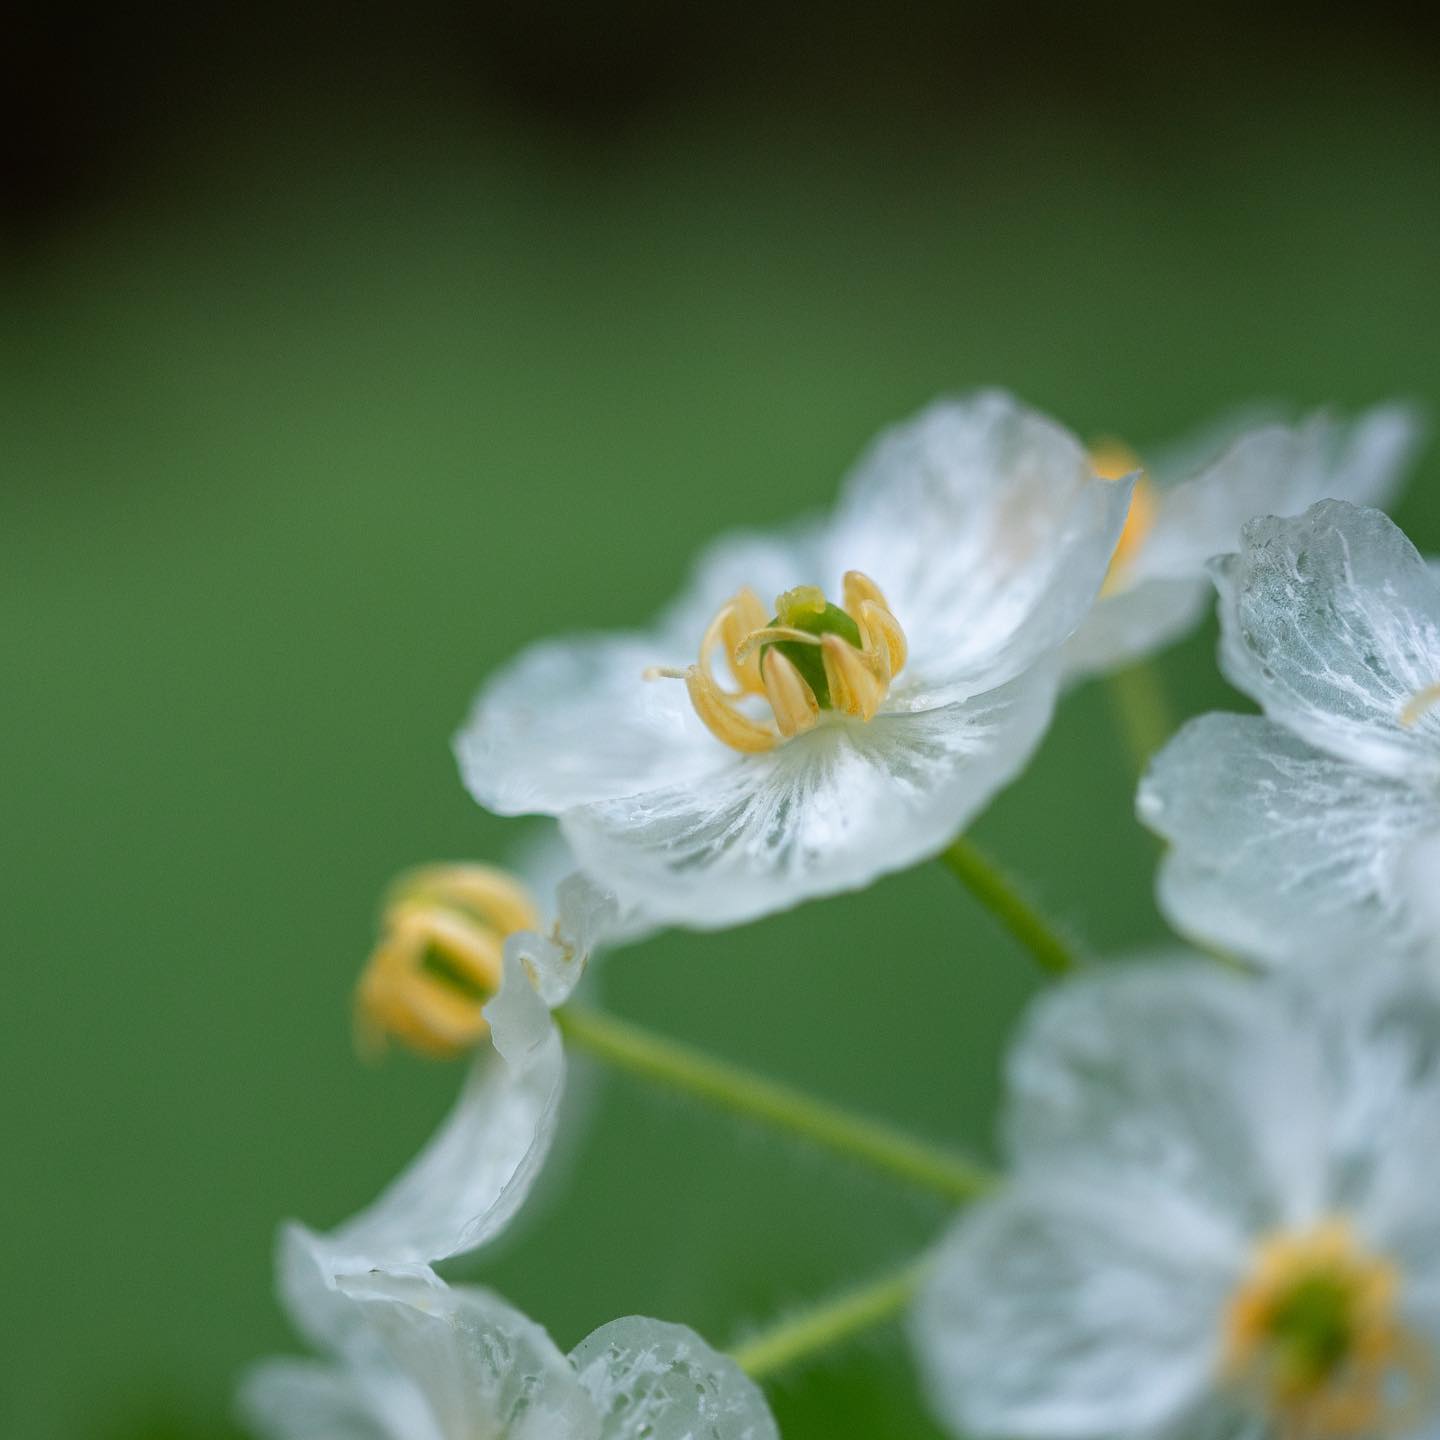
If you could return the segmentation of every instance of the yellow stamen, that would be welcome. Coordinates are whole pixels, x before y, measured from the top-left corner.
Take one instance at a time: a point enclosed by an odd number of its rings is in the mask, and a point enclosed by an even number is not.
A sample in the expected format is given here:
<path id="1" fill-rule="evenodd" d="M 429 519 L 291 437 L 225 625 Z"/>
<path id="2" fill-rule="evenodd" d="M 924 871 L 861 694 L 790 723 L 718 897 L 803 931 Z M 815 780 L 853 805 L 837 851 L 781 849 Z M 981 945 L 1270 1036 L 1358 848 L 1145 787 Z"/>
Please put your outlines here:
<path id="1" fill-rule="evenodd" d="M 813 692 L 793 663 L 782 653 L 776 652 L 767 658 L 764 665 L 765 694 L 770 704 L 780 735 L 786 740 L 813 727 L 819 719 L 820 708 Z"/>
<path id="2" fill-rule="evenodd" d="M 1135 485 L 1125 523 L 1113 554 L 1101 592 L 1102 597 L 1126 588 L 1129 571 L 1147 541 L 1155 523 L 1157 508 L 1154 487 L 1143 473 Z M 1105 480 L 1118 481 L 1141 469 L 1141 462 L 1132 450 L 1116 439 L 1105 438 L 1093 443 L 1090 452 L 1090 465 L 1095 474 Z"/>
<path id="3" fill-rule="evenodd" d="M 1366 1250 L 1347 1221 L 1336 1217 L 1303 1231 L 1277 1234 L 1259 1243 L 1249 1275 L 1229 1301 L 1223 1328 L 1223 1364 L 1226 1377 L 1250 1393 L 1277 1424 L 1278 1433 L 1301 1440 L 1328 1440 L 1393 1433 L 1415 1420 L 1414 1410 L 1430 1389 L 1430 1361 L 1422 1345 L 1399 1321 L 1400 1274 L 1391 1262 Z"/>
<path id="4" fill-rule="evenodd" d="M 868 722 L 878 713 L 893 680 L 907 662 L 908 646 L 904 632 L 874 580 L 853 570 L 843 580 L 843 610 L 861 639 L 858 646 L 817 619 L 833 612 L 820 588 L 799 586 L 778 597 L 772 624 L 751 589 L 742 590 L 722 607 L 703 634 L 697 663 L 687 668 L 653 667 L 644 672 L 647 679 L 683 678 L 698 717 L 720 741 L 742 753 L 762 753 L 817 726 L 826 710 Z M 817 647 L 829 696 L 827 705 L 816 692 L 821 676 L 812 671 L 810 679 L 778 646 L 786 643 Z M 724 689 L 716 678 L 714 652 L 721 647 L 735 690 Z M 770 716 L 740 706 L 753 697 L 769 704 Z"/>
<path id="5" fill-rule="evenodd" d="M 1412 728 L 1440 702 L 1440 683 L 1435 683 L 1421 690 L 1411 697 L 1402 708 L 1398 717 L 1400 726 L 1407 729 Z"/>
<path id="6" fill-rule="evenodd" d="M 1099 478 L 1112 481 L 1123 479 L 1141 468 L 1141 463 L 1135 452 L 1121 440 L 1108 436 L 1097 439 L 1091 446 L 1089 452 L 1090 467 Z"/>
<path id="7" fill-rule="evenodd" d="M 822 658 L 833 708 L 868 722 L 873 718 L 885 696 L 888 684 L 870 665 L 865 655 L 839 636 L 828 634 L 822 637 Z"/>
<path id="8" fill-rule="evenodd" d="M 381 936 L 356 990 L 356 1037 L 363 1054 L 379 1054 L 391 1036 L 430 1058 L 451 1058 L 484 1039 L 488 1028 L 481 1009 L 500 987 L 504 940 L 510 933 L 539 927 L 539 914 L 529 893 L 511 875 L 491 867 L 455 864 L 429 867 L 409 873 L 393 886 L 383 915 Z"/>

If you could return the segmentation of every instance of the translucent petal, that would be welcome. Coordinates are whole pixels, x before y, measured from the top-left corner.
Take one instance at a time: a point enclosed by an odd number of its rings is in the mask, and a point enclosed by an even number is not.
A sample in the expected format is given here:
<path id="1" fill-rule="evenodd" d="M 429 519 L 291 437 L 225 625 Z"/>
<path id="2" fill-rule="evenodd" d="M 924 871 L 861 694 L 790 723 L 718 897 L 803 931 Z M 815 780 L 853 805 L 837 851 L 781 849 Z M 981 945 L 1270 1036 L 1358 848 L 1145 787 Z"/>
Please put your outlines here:
<path id="1" fill-rule="evenodd" d="M 247 1429 L 265 1440 L 442 1440 L 422 1402 L 399 1377 L 370 1376 L 368 1384 L 356 1373 L 326 1362 L 277 1359 L 255 1366 L 245 1378 L 238 1397 L 240 1416 Z"/>
<path id="2" fill-rule="evenodd" d="M 552 924 L 565 937 L 573 955 L 587 959 L 597 948 L 635 944 L 652 934 L 656 926 L 641 912 L 623 909 L 614 897 L 577 874 L 573 853 L 554 820 L 537 821 L 528 840 L 513 857 L 509 868 L 522 877 L 543 916 L 553 917 Z M 568 988 L 580 977 L 575 975 Z M 559 999 L 570 992 L 565 988 Z"/>
<path id="3" fill-rule="evenodd" d="M 943 1245 L 913 1315 L 912 1329 L 921 1371 L 935 1411 L 955 1435 L 1071 1440 L 1142 1435 L 1188 1413 L 1204 1397 L 1214 1370 L 1223 1303 L 1234 1278 L 1231 1266 L 1191 1247 L 1185 1208 L 1159 1195 L 1055 1183 L 1052 1200 L 1023 1185 L 963 1216 Z"/>
<path id="4" fill-rule="evenodd" d="M 454 745 L 464 781 L 477 801 L 497 814 L 560 813 L 572 806 L 709 775 L 728 764 L 733 754 L 716 741 L 694 713 L 684 685 L 672 680 L 647 680 L 644 673 L 652 666 L 686 667 L 696 659 L 703 626 L 687 643 L 667 642 L 661 633 L 583 636 L 535 645 L 498 673 L 481 692 Z"/>
<path id="5" fill-rule="evenodd" d="M 1408 727 L 1401 719 L 1415 696 L 1440 682 L 1440 587 L 1415 549 L 1386 516 L 1339 502 L 1322 502 L 1295 520 L 1263 519 L 1246 525 L 1244 550 L 1215 564 L 1223 636 L 1220 661 L 1234 684 L 1253 696 L 1271 717 L 1319 747 L 1385 773 L 1429 784 L 1440 778 L 1440 707 L 1419 715 Z"/>
<path id="6" fill-rule="evenodd" d="M 344 1349 L 349 1310 L 335 1303 L 335 1278 L 370 1270 L 415 1267 L 477 1248 L 504 1229 L 529 1193 L 552 1143 L 565 1071 L 561 1042 L 552 1027 L 521 1065 L 491 1053 L 475 1063 L 452 1112 L 419 1155 L 371 1206 L 326 1236 L 296 1226 L 286 1227 L 280 1246 L 280 1285 L 296 1324 L 318 1346 Z"/>
<path id="7" fill-rule="evenodd" d="M 1427 941 L 1425 949 L 1432 963 L 1440 974 L 1440 823 L 1437 828 L 1408 846 L 1400 864 L 1400 883 L 1404 891 L 1406 908 L 1416 917 L 1416 925 Z"/>
<path id="8" fill-rule="evenodd" d="M 1440 1219 L 1419 1173 L 1440 1141 L 1440 987 L 1432 970 L 1379 954 L 1362 969 L 1333 962 L 1259 981 L 1194 964 L 1117 968 L 1052 993 L 1037 1004 L 1011 1062 L 1011 1135 L 1022 1175 L 1046 1185 L 1058 1174 L 1091 1170 L 1114 1186 L 1156 1185 L 1203 1208 L 1217 1236 L 1254 1236 L 1336 1214 L 1348 1215 L 1392 1258 L 1424 1252 L 1424 1268 L 1440 1280 Z"/>
<path id="9" fill-rule="evenodd" d="M 1183 964 L 1099 973 L 1049 994 L 1036 1008 L 1013 1058 L 1011 1140 L 1018 1159 L 1012 1190 L 957 1225 L 916 1314 L 916 1337 L 939 1411 L 963 1434 L 1053 1436 L 1243 1434 L 1246 1421 L 1226 1405 L 1217 1377 L 1224 1308 L 1264 1236 L 1342 1214 L 1354 1223 L 1365 1244 L 1398 1264 L 1405 1298 L 1429 1334 L 1440 1333 L 1440 1230 L 1426 1171 L 1440 1137 L 1440 991 L 1428 969 L 1378 957 L 1363 971 L 1322 966 L 1259 981 Z"/>
<path id="10" fill-rule="evenodd" d="M 377 1273 L 342 1281 L 344 1290 L 396 1369 L 423 1395 L 442 1440 L 598 1440 L 601 1428 L 596 1410 L 569 1363 L 542 1328 L 489 1292 L 476 1287 L 447 1287 L 434 1279 Z"/>
<path id="11" fill-rule="evenodd" d="M 1190 722 L 1158 756 L 1140 788 L 1140 818 L 1174 846 L 1161 869 L 1159 899 L 1166 916 L 1185 935 L 1268 963 L 1284 964 L 1337 953 L 1363 956 L 1375 949 L 1414 944 L 1421 939 L 1402 865 L 1421 839 L 1440 825 L 1440 801 L 1431 793 L 1413 790 L 1316 750 L 1277 725 L 1255 717 L 1212 715 Z"/>
<path id="12" fill-rule="evenodd" d="M 1056 685 L 1051 671 L 1038 669 L 1001 689 L 968 702 L 912 714 L 883 713 L 868 724 L 841 721 L 825 724 L 765 756 L 733 757 L 725 769 L 701 782 L 682 783 L 574 810 L 561 822 L 583 868 L 658 920 L 707 929 L 733 924 L 819 896 L 863 886 L 882 874 L 907 867 L 941 849 L 1024 764 L 1048 723 Z"/>
<path id="13" fill-rule="evenodd" d="M 1146 579 L 1098 600 L 1088 618 L 1065 645 L 1062 657 L 1067 680 L 1073 681 L 1135 662 L 1181 638 L 1199 622 L 1211 602 L 1214 590 L 1207 578 L 1184 579 Z"/>
<path id="14" fill-rule="evenodd" d="M 833 565 L 825 543 L 826 521 L 813 517 L 773 532 L 736 531 L 723 534 L 700 553 L 681 593 L 662 614 L 659 630 L 671 649 L 685 656 L 685 664 L 695 660 L 701 638 L 720 607 L 745 587 L 753 590 L 767 610 L 782 593 L 801 585 L 816 585 L 838 602 L 845 564 Z"/>
<path id="15" fill-rule="evenodd" d="M 1179 638 L 1201 618 L 1211 591 L 1203 576 L 1207 560 L 1238 548 L 1245 522 L 1266 514 L 1295 515 L 1316 501 L 1329 497 L 1380 505 L 1391 499 L 1419 440 L 1420 425 L 1407 406 L 1387 405 L 1370 410 L 1349 424 L 1319 414 L 1301 425 L 1224 423 L 1159 457 L 1148 471 L 1155 503 L 1153 526 L 1121 579 L 1121 587 L 1097 600 L 1093 612 L 1066 647 L 1066 667 L 1071 676 L 1098 673 L 1141 658 Z"/>
<path id="16" fill-rule="evenodd" d="M 1323 1102 L 1325 1066 L 1307 1034 L 1296 1034 L 1290 1010 L 1252 982 L 1197 963 L 1115 968 L 1053 992 L 1036 1005 L 1011 1058 L 1009 1136 L 1018 1171 L 1026 1176 L 1094 1166 L 1115 1185 L 1158 1186 L 1202 1209 L 1217 1237 L 1229 1236 L 1232 1243 L 1287 1221 L 1296 1205 L 1325 1189 L 1330 1121 Z"/>
<path id="17" fill-rule="evenodd" d="M 1421 428 L 1414 412 L 1400 404 L 1372 408 L 1348 424 L 1321 413 L 1296 426 L 1266 424 L 1239 436 L 1188 479 L 1162 490 L 1154 528 L 1136 563 L 1135 579 L 1196 576 L 1211 557 L 1237 549 L 1245 522 L 1264 516 L 1296 516 L 1318 500 L 1335 499 L 1382 507 L 1392 499 L 1420 440 Z"/>
<path id="18" fill-rule="evenodd" d="M 608 1323 L 584 1339 L 570 1357 L 603 1419 L 602 1440 L 778 1440 L 779 1433 L 759 1388 L 729 1358 L 714 1351 L 697 1334 L 682 1326 L 640 1317 L 628 1317 Z"/>
<path id="19" fill-rule="evenodd" d="M 908 637 L 911 658 L 897 695 L 911 687 L 930 704 L 979 692 L 1008 680 L 1060 645 L 1080 624 L 1100 587 L 1128 509 L 1130 484 L 1095 478 L 1082 445 L 1064 429 L 1001 392 L 988 391 L 936 404 L 878 439 L 848 480 L 829 540 L 833 569 L 857 568 L 876 580 Z"/>

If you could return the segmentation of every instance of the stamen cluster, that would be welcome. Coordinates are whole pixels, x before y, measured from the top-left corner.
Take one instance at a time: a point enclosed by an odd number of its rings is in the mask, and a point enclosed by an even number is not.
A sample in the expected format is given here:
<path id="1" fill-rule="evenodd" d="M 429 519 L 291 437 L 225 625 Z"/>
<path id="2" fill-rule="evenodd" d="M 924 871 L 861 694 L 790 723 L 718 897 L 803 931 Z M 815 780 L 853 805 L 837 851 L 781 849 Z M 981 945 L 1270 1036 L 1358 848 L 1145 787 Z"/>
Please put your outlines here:
<path id="1" fill-rule="evenodd" d="M 450 1058 L 474 1047 L 489 1031 L 481 1009 L 500 987 L 504 940 L 513 933 L 537 927 L 540 919 L 533 898 L 519 881 L 503 870 L 481 864 L 427 866 L 402 878 L 393 889 L 381 919 L 381 936 L 358 983 L 355 1001 L 357 1042 L 364 1053 L 377 1053 L 391 1036 L 430 1058 Z"/>
<path id="2" fill-rule="evenodd" d="M 741 753 L 762 753 L 815 727 L 827 712 L 868 722 L 874 718 L 907 658 L 906 636 L 874 580 L 854 569 L 843 576 L 843 608 L 829 603 L 820 589 L 806 585 L 780 595 L 770 619 L 753 590 L 744 587 L 720 608 L 703 635 L 697 663 L 684 670 L 652 669 L 649 677 L 684 679 L 696 714 L 719 740 Z M 718 651 L 733 688 L 723 688 L 714 675 Z M 762 701 L 770 715 L 758 718 L 747 712 L 746 701 Z"/>

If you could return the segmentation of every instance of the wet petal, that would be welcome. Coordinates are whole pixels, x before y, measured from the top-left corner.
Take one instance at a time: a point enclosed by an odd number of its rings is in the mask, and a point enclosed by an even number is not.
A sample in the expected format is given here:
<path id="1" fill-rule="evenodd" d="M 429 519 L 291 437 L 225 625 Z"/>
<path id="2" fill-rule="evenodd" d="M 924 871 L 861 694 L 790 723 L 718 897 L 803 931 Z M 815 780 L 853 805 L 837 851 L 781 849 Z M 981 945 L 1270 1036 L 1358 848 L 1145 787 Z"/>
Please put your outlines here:
<path id="1" fill-rule="evenodd" d="M 1413 546 L 1385 515 L 1338 502 L 1322 502 L 1294 520 L 1263 519 L 1247 524 L 1243 551 L 1216 563 L 1215 572 L 1221 595 L 1222 664 L 1233 683 L 1253 696 L 1270 716 L 1317 747 L 1382 772 L 1429 784 L 1440 778 L 1440 708 L 1404 720 L 1414 697 L 1440 682 L 1440 587 Z"/>
<path id="2" fill-rule="evenodd" d="M 684 685 L 671 680 L 646 680 L 646 669 L 657 665 L 683 668 L 695 661 L 701 635 L 697 631 L 688 650 L 657 635 L 634 634 L 586 636 L 537 644 L 503 669 L 484 687 L 454 744 L 464 783 L 478 802 L 498 814 L 561 813 L 570 807 L 712 773 L 732 757 L 695 716 Z"/>
<path id="3" fill-rule="evenodd" d="M 1277 965 L 1348 952 L 1355 956 L 1420 940 L 1403 866 L 1419 841 L 1440 823 L 1440 808 L 1432 797 L 1322 753 L 1279 726 L 1255 717 L 1210 715 L 1191 722 L 1157 757 L 1139 792 L 1140 817 L 1174 846 L 1162 867 L 1158 898 L 1168 918 L 1184 935 Z"/>
<path id="4" fill-rule="evenodd" d="M 368 1377 L 327 1362 L 278 1359 L 256 1365 L 243 1381 L 237 1404 L 246 1428 L 266 1440 L 402 1440 L 443 1440 L 419 1398 L 401 1379 L 373 1373 Z"/>
<path id="5" fill-rule="evenodd" d="M 1394 496 L 1419 443 L 1421 427 L 1414 412 L 1401 404 L 1375 407 L 1348 423 L 1320 413 L 1296 426 L 1263 425 L 1238 436 L 1180 484 L 1163 489 L 1153 532 L 1136 565 L 1136 579 L 1197 576 L 1211 557 L 1237 549 L 1245 522 L 1264 516 L 1297 516 L 1317 501 L 1332 499 L 1384 507 Z"/>
<path id="6" fill-rule="evenodd" d="M 1060 426 L 1001 392 L 988 391 L 936 404 L 878 438 L 848 481 L 830 538 L 832 569 L 859 568 L 878 583 L 910 643 L 910 661 L 897 694 L 911 684 L 941 700 L 961 698 L 1009 680 L 1061 644 L 1078 627 L 1100 587 L 1128 508 L 1129 483 L 1100 480 L 1092 473 L 1085 448 Z"/>
<path id="7" fill-rule="evenodd" d="M 603 1418 L 602 1440 L 778 1440 L 779 1433 L 760 1390 L 729 1357 L 719 1354 L 688 1328 L 642 1317 L 626 1317 L 606 1324 L 582 1341 L 570 1355 L 582 1382 Z"/>
<path id="8" fill-rule="evenodd" d="M 343 1292 L 396 1370 L 423 1396 L 440 1438 L 451 1440 L 600 1440 L 599 1416 L 567 1360 L 542 1328 L 489 1292 L 477 1287 L 450 1287 L 426 1278 L 376 1273 L 343 1281 Z"/>
<path id="9" fill-rule="evenodd" d="M 1024 764 L 1048 722 L 1054 695 L 1054 674 L 1038 670 L 1003 688 L 966 703 L 910 714 L 883 713 L 869 724 L 835 720 L 762 757 L 737 757 L 711 777 L 577 809 L 563 819 L 564 828 L 582 866 L 605 885 L 658 920 L 708 929 L 733 924 L 819 896 L 863 886 L 882 874 L 907 867 L 941 849 Z"/>
<path id="10" fill-rule="evenodd" d="M 1138 660 L 1169 645 L 1194 628 L 1212 603 L 1213 589 L 1207 578 L 1183 579 L 1146 579 L 1098 600 L 1088 618 L 1064 648 L 1063 661 L 1068 680 L 1106 672 Z"/>
<path id="11" fill-rule="evenodd" d="M 963 1216 L 943 1245 L 913 1316 L 912 1328 L 921 1369 L 936 1413 L 956 1435 L 1066 1440 L 1139 1435 L 1183 1416 L 1203 1398 L 1214 1369 L 1222 1308 L 1233 1272 L 1208 1254 L 1191 1251 L 1184 1207 L 1164 1204 L 1164 1198 L 1098 1186 L 1058 1186 L 1055 1204 L 1021 1186 Z"/>

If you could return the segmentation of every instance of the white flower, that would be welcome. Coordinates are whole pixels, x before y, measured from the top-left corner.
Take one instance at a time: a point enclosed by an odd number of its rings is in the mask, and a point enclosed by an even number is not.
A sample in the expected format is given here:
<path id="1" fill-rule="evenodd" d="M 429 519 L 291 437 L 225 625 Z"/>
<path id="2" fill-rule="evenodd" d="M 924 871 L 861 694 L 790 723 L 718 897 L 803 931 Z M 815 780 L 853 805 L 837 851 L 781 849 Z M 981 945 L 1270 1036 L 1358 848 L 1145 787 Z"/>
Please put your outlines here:
<path id="1" fill-rule="evenodd" d="M 1268 963 L 1286 963 L 1341 950 L 1354 957 L 1396 948 L 1440 950 L 1435 921 L 1440 854 L 1440 580 L 1392 522 L 1378 512 L 1325 501 L 1294 520 L 1261 519 L 1246 526 L 1242 551 L 1217 562 L 1224 668 L 1231 681 L 1260 703 L 1265 718 L 1212 714 L 1191 723 L 1161 752 L 1140 790 L 1139 814 L 1173 846 L 1160 874 L 1161 907 L 1181 932 Z"/>
<path id="2" fill-rule="evenodd" d="M 553 1141 L 565 1076 L 564 1053 L 550 1010 L 568 998 L 596 946 L 638 936 L 644 925 L 583 877 L 574 874 L 553 887 L 544 874 L 554 919 L 543 935 L 539 908 L 525 887 L 509 873 L 478 865 L 441 865 L 414 871 L 396 886 L 382 922 L 382 937 L 358 990 L 361 1029 L 382 1038 L 394 1035 L 427 1055 L 451 1056 L 475 1047 L 476 1057 L 453 1110 L 415 1159 L 373 1204 L 326 1236 L 309 1237 L 318 1264 L 327 1274 L 425 1264 L 474 1250 L 501 1231 L 528 1195 Z"/>
<path id="3" fill-rule="evenodd" d="M 1074 437 L 1001 393 L 985 393 L 935 406 L 879 440 L 851 477 L 832 518 L 782 534 L 730 536 L 703 557 L 688 591 L 652 631 L 580 638 L 539 645 L 521 656 L 483 690 L 455 747 L 468 788 L 481 803 L 502 814 L 536 812 L 556 815 L 582 869 L 659 922 L 710 928 L 736 923 L 822 895 L 853 888 L 935 853 L 1023 766 L 1049 721 L 1056 685 L 1053 655 L 1082 619 L 1100 585 L 1123 522 L 1129 485 L 1098 480 Z"/>
<path id="4" fill-rule="evenodd" d="M 1391 962 L 1353 977 L 1309 971 L 1257 981 L 1198 965 L 1115 971 L 1059 989 L 1040 1004 L 1011 1059 L 1008 1139 L 1014 1178 L 1002 1193 L 963 1216 L 941 1250 L 913 1317 L 913 1332 L 935 1410 L 956 1434 L 1024 1440 L 1137 1440 L 1141 1437 L 1363 1437 L 1414 1433 L 1434 1424 L 1440 1337 L 1440 1212 L 1434 1204 L 1433 1158 L 1440 1143 L 1440 999 L 1429 976 Z"/>
<path id="5" fill-rule="evenodd" d="M 1295 515 L 1317 500 L 1333 498 L 1384 506 L 1394 494 L 1421 435 L 1418 419 L 1407 407 L 1392 404 L 1373 408 L 1347 424 L 1320 413 L 1297 425 L 1246 423 L 1237 417 L 1156 455 L 1135 490 L 1128 518 L 1102 593 L 1089 618 L 1065 648 L 1065 666 L 1072 678 L 1103 672 L 1134 661 L 1175 641 L 1201 619 L 1211 594 L 1205 564 L 1212 556 L 1236 549 L 1244 522 L 1266 514 Z M 1123 474 L 1140 467 L 1135 455 L 1117 446 L 1097 446 L 1094 459 L 1102 474 Z"/>
<path id="6" fill-rule="evenodd" d="M 252 1372 L 241 1392 L 242 1415 L 265 1440 L 702 1440 L 776 1440 L 778 1433 L 759 1390 L 735 1365 L 682 1326 L 632 1316 L 600 1327 L 565 1356 L 544 1330 L 489 1291 L 476 1287 L 449 1287 L 425 1267 L 408 1273 L 358 1272 L 325 1278 L 317 1271 L 304 1234 L 291 1233 L 281 1251 L 286 1289 L 301 1301 L 298 1317 L 328 1361 L 269 1361 Z"/>

